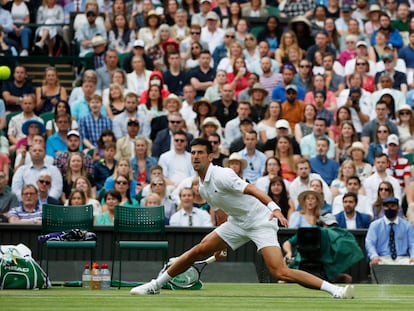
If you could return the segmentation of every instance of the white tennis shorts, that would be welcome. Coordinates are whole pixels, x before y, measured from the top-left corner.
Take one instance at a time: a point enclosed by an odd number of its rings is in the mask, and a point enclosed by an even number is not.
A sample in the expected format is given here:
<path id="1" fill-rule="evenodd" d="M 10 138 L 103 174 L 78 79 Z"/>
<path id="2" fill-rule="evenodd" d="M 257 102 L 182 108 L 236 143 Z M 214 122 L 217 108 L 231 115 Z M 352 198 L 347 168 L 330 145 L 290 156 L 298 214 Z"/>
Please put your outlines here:
<path id="1" fill-rule="evenodd" d="M 257 223 L 253 226 L 249 228 L 244 228 L 239 225 L 235 222 L 234 223 L 231 219 L 215 229 L 215 232 L 234 250 L 238 249 L 241 246 L 250 241 L 250 240 L 254 242 L 257 247 L 258 251 L 265 247 L 274 246 L 280 247 L 277 235 L 278 227 L 279 229 L 277 219 L 269 220 L 265 219 L 263 222 Z"/>

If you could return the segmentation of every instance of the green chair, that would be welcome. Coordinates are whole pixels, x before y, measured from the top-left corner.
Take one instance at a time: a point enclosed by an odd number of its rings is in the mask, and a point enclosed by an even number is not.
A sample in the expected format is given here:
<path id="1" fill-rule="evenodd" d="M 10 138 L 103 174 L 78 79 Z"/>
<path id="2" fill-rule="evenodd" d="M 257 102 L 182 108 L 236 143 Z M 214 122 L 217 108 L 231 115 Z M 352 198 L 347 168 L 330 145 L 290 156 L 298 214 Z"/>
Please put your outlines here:
<path id="1" fill-rule="evenodd" d="M 6 115 L 6 126 L 3 132 L 4 132 L 5 135 L 3 136 L 7 137 L 8 127 L 9 127 L 9 123 L 12 117 L 13 117 L 20 113 L 20 111 L 16 111 L 14 112 L 10 112 L 10 113 Z"/>
<path id="2" fill-rule="evenodd" d="M 404 157 L 409 161 L 410 165 L 413 165 L 414 163 L 414 154 L 412 153 L 407 153 L 403 155 L 405 156 Z"/>
<path id="3" fill-rule="evenodd" d="M 43 120 L 45 127 L 47 122 L 54 119 L 55 117 L 55 116 L 54 112 L 45 112 L 41 114 L 40 115 L 39 117 Z"/>
<path id="4" fill-rule="evenodd" d="M 93 205 L 71 206 L 56 205 L 48 204 L 44 204 L 42 207 L 42 233 L 45 234 L 53 232 L 58 232 L 67 231 L 73 229 L 78 229 L 82 230 L 93 231 Z M 96 241 L 46 241 L 45 245 L 42 249 L 42 256 L 44 247 L 46 251 L 46 272 L 48 275 L 49 261 L 48 253 L 50 249 L 54 249 L 58 250 L 63 249 L 89 249 L 91 254 L 90 262 L 92 263 L 95 256 Z"/>
<path id="5" fill-rule="evenodd" d="M 163 258 L 164 264 L 167 260 L 168 242 L 165 235 L 165 225 L 164 206 L 140 208 L 131 207 L 119 205 L 115 207 L 114 224 L 114 240 L 111 279 L 113 282 L 114 273 L 114 269 L 117 252 L 119 249 L 119 277 L 118 288 L 120 288 L 122 281 L 122 250 L 161 250 L 163 254 Z M 140 240 L 125 240 L 122 238 L 126 235 L 141 238 Z M 145 240 L 141 237 L 144 236 Z M 148 237 L 151 237 L 150 241 Z"/>

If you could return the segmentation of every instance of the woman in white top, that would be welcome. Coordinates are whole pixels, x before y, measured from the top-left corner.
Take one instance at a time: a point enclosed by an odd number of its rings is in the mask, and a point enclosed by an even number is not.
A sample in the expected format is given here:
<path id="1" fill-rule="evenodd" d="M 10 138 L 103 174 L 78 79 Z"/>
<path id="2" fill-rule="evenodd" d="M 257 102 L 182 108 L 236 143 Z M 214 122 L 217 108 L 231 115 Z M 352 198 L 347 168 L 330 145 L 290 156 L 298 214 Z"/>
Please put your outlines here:
<path id="1" fill-rule="evenodd" d="M 243 57 L 243 48 L 241 44 L 239 42 L 235 41 L 235 42 L 231 43 L 229 50 L 229 56 L 222 59 L 220 61 L 217 67 L 217 70 L 225 70 L 227 74 L 228 73 L 232 73 L 233 71 L 233 65 L 236 59 L 240 57 Z"/>
<path id="2" fill-rule="evenodd" d="M 406 153 L 414 153 L 414 117 L 412 109 L 409 105 L 404 104 L 399 108 L 397 113 L 398 119 L 397 125 L 399 133 L 399 137 L 402 151 Z"/>
<path id="3" fill-rule="evenodd" d="M 62 6 L 58 5 L 55 0 L 43 0 L 42 3 L 37 12 L 36 23 L 41 25 L 54 24 L 63 24 L 64 20 L 64 14 Z M 42 50 L 46 42 L 47 43 L 48 51 L 48 55 L 52 57 L 54 47 L 55 39 L 57 35 L 62 35 L 62 26 L 39 26 L 36 31 L 36 37 L 40 37 L 40 39 L 35 45 Z"/>
<path id="4" fill-rule="evenodd" d="M 13 0 L 11 8 L 11 14 L 13 22 L 13 31 L 10 33 L 20 39 L 21 49 L 20 56 L 28 56 L 28 50 L 30 46 L 30 37 L 32 34 L 32 28 L 24 26 L 30 22 L 30 13 L 25 1 L 21 0 Z"/>
<path id="5" fill-rule="evenodd" d="M 275 127 L 276 121 L 282 118 L 282 111 L 280 102 L 276 101 L 272 101 L 268 106 L 266 111 L 264 115 L 264 119 L 258 123 L 257 128 L 259 132 L 259 137 L 260 141 L 264 144 L 267 140 L 272 139 L 276 137 L 276 129 Z"/>

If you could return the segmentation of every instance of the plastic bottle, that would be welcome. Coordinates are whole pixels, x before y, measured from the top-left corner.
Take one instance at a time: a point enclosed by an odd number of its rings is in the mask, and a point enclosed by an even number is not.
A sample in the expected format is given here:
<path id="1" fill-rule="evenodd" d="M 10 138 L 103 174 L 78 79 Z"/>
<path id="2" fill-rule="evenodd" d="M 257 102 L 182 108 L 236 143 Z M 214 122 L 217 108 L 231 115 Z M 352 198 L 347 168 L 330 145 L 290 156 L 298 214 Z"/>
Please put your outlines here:
<path id="1" fill-rule="evenodd" d="M 93 264 L 93 268 L 91 271 L 91 282 L 90 286 L 92 290 L 100 290 L 101 288 L 101 278 L 99 268 L 99 264 L 95 263 Z"/>
<path id="2" fill-rule="evenodd" d="M 86 289 L 90 289 L 91 285 L 91 275 L 90 266 L 89 264 L 85 264 L 85 270 L 83 271 L 82 278 L 82 287 Z"/>
<path id="3" fill-rule="evenodd" d="M 108 268 L 108 264 L 105 263 L 101 265 L 101 289 L 104 290 L 110 289 L 111 285 L 111 274 Z"/>

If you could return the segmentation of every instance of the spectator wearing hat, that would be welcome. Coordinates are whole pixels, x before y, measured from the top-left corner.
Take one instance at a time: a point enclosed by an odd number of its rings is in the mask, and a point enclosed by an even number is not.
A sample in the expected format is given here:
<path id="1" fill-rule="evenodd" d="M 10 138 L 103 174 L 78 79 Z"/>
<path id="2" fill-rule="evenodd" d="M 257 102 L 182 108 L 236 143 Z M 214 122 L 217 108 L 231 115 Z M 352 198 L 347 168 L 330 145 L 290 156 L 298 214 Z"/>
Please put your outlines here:
<path id="1" fill-rule="evenodd" d="M 298 99 L 298 89 L 296 85 L 290 84 L 285 86 L 285 92 L 286 100 L 282 104 L 282 109 L 283 117 L 289 122 L 290 126 L 291 132 L 294 132 L 294 128 L 295 124 L 300 122 L 303 118 L 305 107 L 305 103 L 301 100 Z"/>
<path id="2" fill-rule="evenodd" d="M 19 113 L 11 118 L 8 125 L 8 129 L 7 136 L 11 147 L 10 151 L 15 150 L 15 146 L 19 139 L 23 138 L 25 134 L 23 133 L 22 128 L 23 125 L 27 120 L 34 119 L 38 121 L 43 124 L 43 120 L 39 117 L 35 115 L 34 110 L 35 112 L 35 99 L 33 93 L 32 95 L 26 94 L 28 95 L 23 95 L 19 101 L 22 112 Z"/>
<path id="3" fill-rule="evenodd" d="M 187 79 L 185 71 L 182 69 L 179 50 L 168 53 L 167 58 L 167 70 L 163 72 L 164 82 L 170 92 L 180 97 L 184 96 L 183 89 Z"/>
<path id="4" fill-rule="evenodd" d="M 105 39 L 105 44 L 107 39 L 107 34 L 106 30 L 104 26 L 96 23 L 96 19 L 98 15 L 97 11 L 94 9 L 89 9 L 86 13 L 88 23 L 85 23 L 80 26 L 78 30 L 75 34 L 75 38 L 80 47 L 79 56 L 82 57 L 86 56 L 89 53 L 93 53 L 94 47 L 91 40 L 99 35 L 102 38 L 98 41 L 101 45 Z M 95 47 L 98 42 L 95 38 Z"/>
<path id="5" fill-rule="evenodd" d="M 301 207 L 301 211 L 296 211 L 292 213 L 289 219 L 289 223 L 288 228 L 299 228 L 316 226 L 318 220 L 320 215 L 320 211 L 324 203 L 323 196 L 318 192 L 311 190 L 308 190 L 301 192 L 298 198 L 298 201 Z"/>
<path id="6" fill-rule="evenodd" d="M 285 102 L 286 100 L 286 86 L 290 85 L 294 85 L 292 83 L 296 73 L 296 69 L 294 65 L 290 63 L 287 63 L 283 64 L 280 70 L 281 70 L 282 79 L 283 79 L 282 83 L 271 90 L 271 96 L 272 100 L 277 100 L 281 102 Z M 303 100 L 305 96 L 305 92 L 303 88 L 300 86 L 295 85 L 297 94 L 297 99 L 302 100 Z"/>
<path id="7" fill-rule="evenodd" d="M 71 124 L 72 120 L 70 115 L 64 112 L 61 112 L 56 115 L 55 120 L 57 127 L 57 131 L 52 135 L 47 138 L 46 143 L 46 154 L 54 158 L 55 159 L 61 152 L 65 152 L 68 150 L 67 137 L 68 133 L 71 128 Z"/>
<path id="8" fill-rule="evenodd" d="M 121 159 L 129 159 L 135 157 L 135 140 L 139 132 L 140 126 L 138 118 L 130 118 L 127 122 L 127 135 L 122 137 L 116 141 L 116 150 L 115 159 L 119 161 Z"/>
<path id="9" fill-rule="evenodd" d="M 148 47 L 152 46 L 153 42 L 155 41 L 158 30 L 159 25 L 160 26 L 161 22 L 161 18 L 157 13 L 156 11 L 152 9 L 147 14 L 145 18 L 145 27 L 141 27 L 138 32 L 137 38 L 143 41 L 146 48 L 148 49 Z"/>
<path id="10" fill-rule="evenodd" d="M 385 216 L 372 222 L 368 230 L 365 240 L 365 245 L 368 257 L 370 261 L 370 265 L 385 264 L 414 264 L 414 227 L 406 220 L 398 216 L 399 204 L 399 199 L 396 197 L 388 197 L 383 200 L 384 215 Z"/>
<path id="11" fill-rule="evenodd" d="M 168 128 L 159 131 L 153 141 L 152 150 L 152 156 L 158 159 L 162 153 L 169 151 L 173 146 L 173 134 L 179 130 L 182 130 L 184 126 L 184 120 L 179 112 L 172 112 L 167 116 L 168 120 Z M 186 141 L 191 142 L 193 138 L 193 135 L 189 133 L 186 133 L 187 138 Z M 189 152 L 189 147 L 187 143 L 186 147 Z"/>
<path id="12" fill-rule="evenodd" d="M 195 115 L 191 115 L 188 119 L 183 117 L 186 123 L 188 133 L 191 133 L 194 137 L 198 137 L 202 133 L 202 129 L 201 127 L 205 119 L 209 117 L 213 116 L 213 108 L 210 102 L 207 98 L 202 98 L 197 100 L 192 107 L 192 111 Z M 185 88 L 189 90 L 193 87 L 190 85 Z"/>
<path id="13" fill-rule="evenodd" d="M 353 12 L 354 10 L 350 4 L 346 3 L 344 3 L 343 5 L 342 3 L 340 18 L 336 19 L 335 22 L 335 26 L 340 35 L 345 35 L 348 31 L 348 24 L 351 19 L 356 17 L 353 17 Z M 359 19 L 357 19 L 360 31 L 363 32 L 364 28 L 363 22 Z"/>
<path id="14" fill-rule="evenodd" d="M 381 90 L 382 88 L 381 84 L 379 82 L 379 78 L 385 73 L 392 75 L 393 79 L 393 83 L 392 88 L 399 90 L 404 94 L 406 94 L 408 89 L 407 82 L 407 75 L 403 72 L 401 72 L 397 70 L 395 70 L 396 60 L 394 55 L 390 53 L 385 53 L 382 59 L 384 63 L 384 70 L 379 72 L 375 75 L 375 81 L 377 85 L 377 89 Z"/>
<path id="15" fill-rule="evenodd" d="M 374 46 L 376 45 L 376 32 L 380 31 L 384 33 L 385 34 L 387 39 L 386 42 L 388 44 L 392 44 L 395 48 L 399 49 L 403 47 L 403 41 L 401 36 L 398 30 L 392 28 L 391 25 L 391 19 L 389 15 L 385 12 L 381 12 L 379 18 L 379 20 L 380 28 L 372 33 L 371 38 L 371 45 Z"/>
<path id="16" fill-rule="evenodd" d="M 236 153 L 231 153 L 230 157 L 224 159 L 223 162 L 223 167 L 228 167 L 232 169 L 241 179 L 248 181 L 243 175 L 244 170 L 247 168 L 247 161 L 241 157 L 240 153 L 234 152 Z"/>
<path id="17" fill-rule="evenodd" d="M 67 170 L 69 157 L 73 153 L 77 153 L 81 154 L 83 158 L 83 162 L 85 166 L 86 172 L 89 176 L 94 176 L 94 167 L 92 157 L 85 153 L 80 152 L 82 148 L 81 144 L 80 135 L 77 130 L 70 130 L 67 134 L 67 151 L 63 151 L 56 155 L 53 165 L 57 167 L 63 176 L 65 175 Z"/>
<path id="18" fill-rule="evenodd" d="M 175 112 L 179 112 L 182 106 L 182 103 L 180 99 L 177 95 L 173 94 L 169 94 L 163 101 L 163 106 L 166 112 L 167 113 L 153 118 L 151 121 L 151 129 L 150 140 L 154 140 L 156 136 L 159 131 L 168 127 L 168 120 L 167 115 L 172 113 Z"/>
<path id="19" fill-rule="evenodd" d="M 85 57 L 92 57 L 93 69 L 96 70 L 104 66 L 105 65 L 106 51 L 108 42 L 107 41 L 103 36 L 99 35 L 93 37 L 91 43 L 93 51 L 86 54 Z"/>
<path id="20" fill-rule="evenodd" d="M 208 43 L 210 53 L 213 54 L 216 47 L 223 43 L 225 31 L 222 28 L 218 27 L 218 22 L 219 18 L 217 14 L 211 11 L 207 13 L 206 18 L 205 26 L 202 27 L 201 34 L 201 40 Z M 204 0 L 201 6 L 205 5 L 206 2 L 211 2 L 211 0 Z M 199 23 L 200 25 L 204 25 L 203 23 Z"/>
<path id="21" fill-rule="evenodd" d="M 368 21 L 365 22 L 364 28 L 365 32 L 368 36 L 370 38 L 373 32 L 379 29 L 380 26 L 379 21 L 379 16 L 382 11 L 382 10 L 379 4 L 375 3 L 371 3 L 369 6 L 368 14 L 367 12 Z"/>
<path id="22" fill-rule="evenodd" d="M 371 175 L 372 171 L 372 166 L 368 163 L 365 160 L 365 159 L 367 152 L 365 146 L 359 141 L 355 141 L 357 142 L 353 142 L 351 146 L 347 151 L 348 156 L 351 158 L 355 165 L 356 169 L 356 174 L 359 178 L 362 183 L 367 177 Z"/>
<path id="23" fill-rule="evenodd" d="M 34 137 L 37 135 L 44 135 L 45 133 L 45 128 L 44 124 L 40 121 L 36 119 L 29 119 L 23 123 L 22 130 L 22 131 L 25 136 L 18 140 L 16 145 L 16 149 L 19 153 L 23 151 L 22 149 L 26 149 L 27 150 L 34 142 Z"/>
<path id="24" fill-rule="evenodd" d="M 411 176 L 411 166 L 409 162 L 406 158 L 401 155 L 400 144 L 398 136 L 394 134 L 388 135 L 387 143 L 388 149 L 387 147 L 388 153 L 388 166 L 389 174 L 398 180 L 400 184 L 402 191 L 409 183 Z"/>
<path id="25" fill-rule="evenodd" d="M 250 90 L 249 94 L 250 96 L 251 112 L 249 116 L 255 123 L 259 123 L 264 118 L 267 108 L 269 101 L 268 92 L 263 86 L 261 83 L 256 83 Z"/>
<path id="26" fill-rule="evenodd" d="M 148 56 L 145 52 L 145 45 L 143 40 L 137 39 L 133 42 L 133 47 L 130 53 L 126 56 L 125 57 L 122 64 L 122 68 L 124 69 L 126 73 L 129 73 L 133 71 L 132 64 L 132 58 L 136 55 L 143 57 L 145 69 L 152 71 L 154 70 L 154 66 L 153 62 Z"/>
<path id="27" fill-rule="evenodd" d="M 222 131 L 221 126 L 218 120 L 214 117 L 206 117 L 201 125 L 201 132 L 199 136 L 201 138 L 208 139 L 206 138 L 212 134 L 217 134 L 221 135 Z"/>

